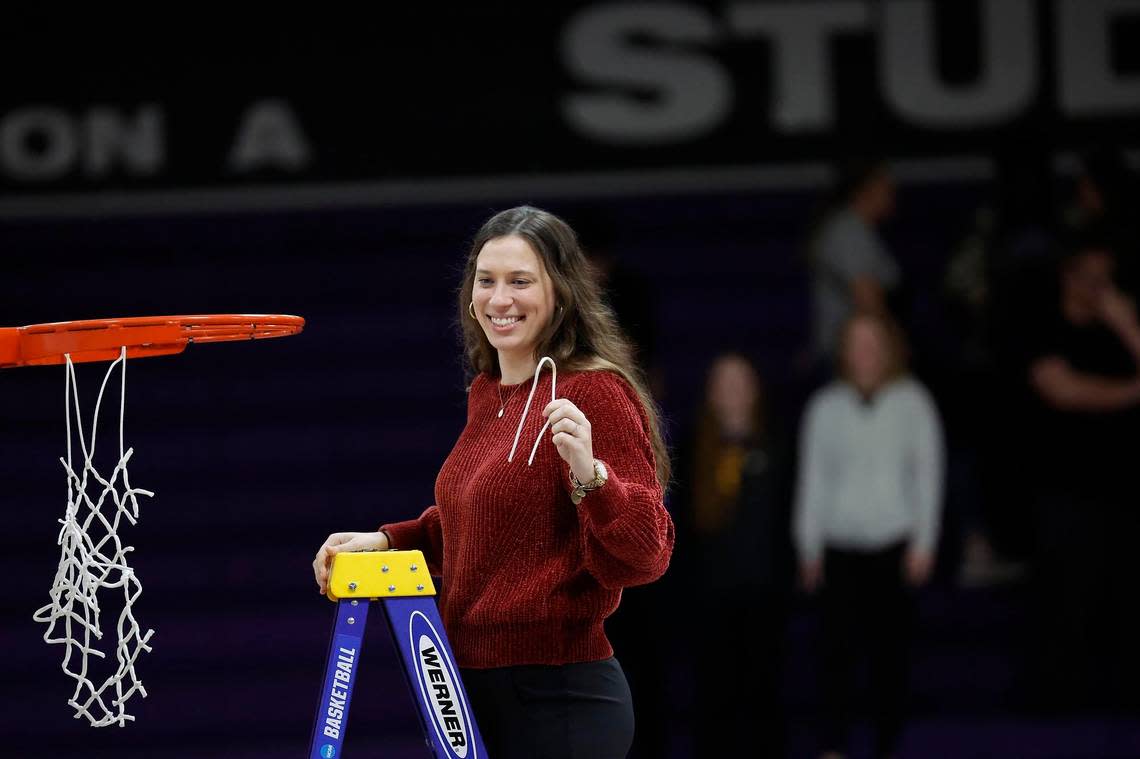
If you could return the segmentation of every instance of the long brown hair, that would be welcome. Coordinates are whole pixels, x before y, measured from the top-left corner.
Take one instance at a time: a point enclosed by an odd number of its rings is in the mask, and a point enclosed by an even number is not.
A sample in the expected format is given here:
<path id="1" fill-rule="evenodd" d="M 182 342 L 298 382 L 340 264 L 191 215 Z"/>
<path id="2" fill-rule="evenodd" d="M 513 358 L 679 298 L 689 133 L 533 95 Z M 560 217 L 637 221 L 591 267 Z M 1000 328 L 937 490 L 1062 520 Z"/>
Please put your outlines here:
<path id="1" fill-rule="evenodd" d="M 571 227 L 554 214 L 529 206 L 520 206 L 497 213 L 485 222 L 472 241 L 458 292 L 459 323 L 462 328 L 467 368 L 471 375 L 482 372 L 501 377 L 497 353 L 478 324 L 468 313 L 474 282 L 478 254 L 489 240 L 515 235 L 525 240 L 536 253 L 552 283 L 557 306 L 551 320 L 539 336 L 534 356 L 550 356 L 564 371 L 610 371 L 624 378 L 636 392 L 648 421 L 648 431 L 656 460 L 657 477 L 664 491 L 671 475 L 671 463 L 660 428 L 660 416 L 643 373 L 636 363 L 632 343 L 619 326 L 614 312 L 604 299 L 595 269 L 586 258 Z"/>

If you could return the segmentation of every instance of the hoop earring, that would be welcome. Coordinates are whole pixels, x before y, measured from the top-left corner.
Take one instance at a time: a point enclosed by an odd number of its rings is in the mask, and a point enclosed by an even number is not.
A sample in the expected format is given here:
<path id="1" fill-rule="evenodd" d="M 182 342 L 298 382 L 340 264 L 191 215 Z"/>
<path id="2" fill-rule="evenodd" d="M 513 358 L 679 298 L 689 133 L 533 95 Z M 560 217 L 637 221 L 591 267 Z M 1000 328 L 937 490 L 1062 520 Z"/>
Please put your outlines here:
<path id="1" fill-rule="evenodd" d="M 473 307 L 473 301 L 472 301 L 470 302 L 469 303 L 469 313 L 472 319 L 478 320 L 477 319 L 477 317 Z"/>

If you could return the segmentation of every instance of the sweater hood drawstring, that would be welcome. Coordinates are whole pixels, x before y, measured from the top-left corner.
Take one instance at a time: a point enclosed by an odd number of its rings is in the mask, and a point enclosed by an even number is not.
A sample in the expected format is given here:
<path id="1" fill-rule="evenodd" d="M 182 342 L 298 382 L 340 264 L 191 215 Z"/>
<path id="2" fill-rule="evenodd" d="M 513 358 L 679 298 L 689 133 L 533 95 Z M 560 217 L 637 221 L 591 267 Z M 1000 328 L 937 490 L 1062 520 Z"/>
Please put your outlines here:
<path id="1" fill-rule="evenodd" d="M 507 460 L 512 462 L 523 426 L 527 417 L 531 403 L 534 397 L 542 368 L 545 362 L 549 362 L 552 372 L 551 395 L 551 401 L 556 400 L 556 380 L 557 372 L 554 360 L 547 356 L 543 356 L 537 365 L 532 383 L 532 387 L 519 423 L 511 450 Z M 531 465 L 539 444 L 550 423 L 549 418 L 540 431 L 535 441 L 527 465 Z"/>

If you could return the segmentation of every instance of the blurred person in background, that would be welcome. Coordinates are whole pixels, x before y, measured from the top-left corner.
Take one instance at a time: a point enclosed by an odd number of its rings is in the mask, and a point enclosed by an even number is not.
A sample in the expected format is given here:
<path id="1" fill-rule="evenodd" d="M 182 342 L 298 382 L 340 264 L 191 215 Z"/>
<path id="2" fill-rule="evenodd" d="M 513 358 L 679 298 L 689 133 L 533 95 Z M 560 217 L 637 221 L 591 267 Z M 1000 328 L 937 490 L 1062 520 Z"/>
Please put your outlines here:
<path id="1" fill-rule="evenodd" d="M 678 573 L 688 583 L 687 595 L 697 607 L 689 637 L 696 650 L 694 757 L 735 756 L 739 751 L 740 729 L 748 724 L 749 741 L 757 756 L 776 757 L 785 755 L 785 725 L 781 694 L 782 656 L 793 570 L 789 528 L 789 495 L 786 451 L 768 418 L 764 384 L 753 363 L 739 352 L 721 353 L 709 367 L 703 402 L 683 452 L 685 510 L 678 517 L 679 542 Z M 731 697 L 742 681 L 748 683 L 749 698 Z"/>
<path id="2" fill-rule="evenodd" d="M 1137 434 L 1140 430 L 1140 330 L 1135 305 L 1113 283 L 1116 264 L 1112 240 L 1103 229 L 1090 229 L 1072 247 L 1060 267 L 1059 293 L 1053 308 L 1026 337 L 1028 382 L 1038 402 L 1039 415 L 1034 432 L 1038 496 L 1038 579 L 1041 645 L 1039 675 L 1046 707 L 1068 709 L 1137 706 L 1136 684 L 1140 679 L 1137 645 L 1140 635 L 1135 595 L 1140 576 L 1133 553 L 1140 520 L 1136 505 Z"/>
<path id="3" fill-rule="evenodd" d="M 1087 151 L 1080 156 L 1070 204 L 1065 217 L 1069 227 L 1074 230 L 1096 227 L 1112 230 L 1118 242 L 1117 282 L 1120 287 L 1135 297 L 1140 290 L 1140 264 L 1137 260 L 1140 243 L 1140 228 L 1135 211 L 1140 200 L 1140 187 L 1124 153 L 1107 147 Z"/>
<path id="4" fill-rule="evenodd" d="M 813 318 L 813 340 L 812 359 L 818 364 L 827 362 L 834 356 L 842 325 L 854 312 L 887 314 L 889 297 L 900 281 L 899 267 L 877 231 L 877 227 L 893 214 L 895 206 L 895 184 L 886 163 L 880 160 L 858 159 L 841 168 L 834 207 L 818 226 L 809 243 L 809 258 L 812 270 Z"/>
<path id="5" fill-rule="evenodd" d="M 934 569 L 944 483 L 944 441 L 938 410 L 926 389 L 906 372 L 904 340 L 899 329 L 881 314 L 859 314 L 849 319 L 840 332 L 838 379 L 818 391 L 810 400 L 801 425 L 799 469 L 793 527 L 803 589 L 811 593 L 819 590 L 823 617 L 824 758 L 845 756 L 853 714 L 857 656 L 864 654 L 869 658 L 877 756 L 892 757 L 904 725 L 913 619 L 913 590 L 926 583 Z"/>

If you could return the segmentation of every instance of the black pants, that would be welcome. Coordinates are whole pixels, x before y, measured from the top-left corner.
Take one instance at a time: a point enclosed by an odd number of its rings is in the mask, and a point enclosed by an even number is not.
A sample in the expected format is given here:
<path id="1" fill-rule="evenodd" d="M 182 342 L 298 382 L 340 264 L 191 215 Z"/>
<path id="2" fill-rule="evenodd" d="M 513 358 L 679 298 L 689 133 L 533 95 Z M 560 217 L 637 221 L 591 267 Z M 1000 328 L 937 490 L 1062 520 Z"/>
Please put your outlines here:
<path id="1" fill-rule="evenodd" d="M 871 690 L 871 716 L 876 728 L 876 749 L 880 756 L 890 755 L 895 749 L 904 724 L 909 670 L 909 650 L 913 620 L 913 599 L 902 578 L 905 544 L 897 544 L 882 550 L 870 552 L 826 549 L 824 561 L 824 585 L 822 590 L 825 723 L 824 741 L 826 750 L 847 753 L 856 684 L 856 665 L 862 654 L 868 659 Z"/>
<path id="2" fill-rule="evenodd" d="M 617 660 L 611 659 L 554 666 L 527 665 L 488 669 L 462 669 L 461 674 L 490 759 L 625 759 L 632 743 L 634 726 L 631 694 L 625 676 Z"/>
<path id="3" fill-rule="evenodd" d="M 1136 684 L 1140 677 L 1140 617 L 1134 596 L 1140 579 L 1134 544 L 1140 525 L 1133 503 L 1124 497 L 1074 493 L 1058 489 L 1044 494 L 1039 501 L 1038 549 L 1035 582 L 1035 630 L 1038 640 L 1033 698 L 1040 707 L 1063 712 L 1082 711 L 1140 712 Z"/>

